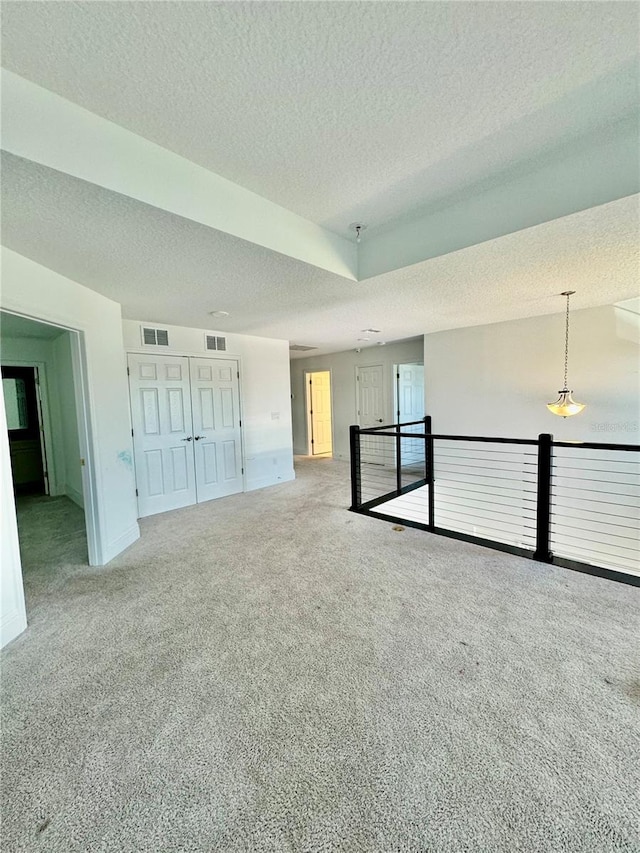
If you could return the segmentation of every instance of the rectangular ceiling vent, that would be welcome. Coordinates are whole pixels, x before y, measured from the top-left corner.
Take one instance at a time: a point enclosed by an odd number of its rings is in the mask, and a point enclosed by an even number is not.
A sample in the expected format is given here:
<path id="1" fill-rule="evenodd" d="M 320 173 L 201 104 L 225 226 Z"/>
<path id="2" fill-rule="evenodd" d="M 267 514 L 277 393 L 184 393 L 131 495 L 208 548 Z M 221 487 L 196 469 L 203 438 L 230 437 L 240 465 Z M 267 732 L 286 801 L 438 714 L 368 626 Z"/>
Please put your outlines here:
<path id="1" fill-rule="evenodd" d="M 168 331 L 163 329 L 156 329 L 148 327 L 141 327 L 142 338 L 142 342 L 144 345 L 155 346 L 169 346 Z"/>
<path id="2" fill-rule="evenodd" d="M 224 337 L 210 335 L 206 334 L 205 337 L 205 345 L 207 350 L 220 351 L 226 351 L 226 338 Z"/>
<path id="3" fill-rule="evenodd" d="M 308 346 L 296 344 L 290 344 L 289 351 L 305 352 L 317 349 L 319 347 L 312 346 Z"/>

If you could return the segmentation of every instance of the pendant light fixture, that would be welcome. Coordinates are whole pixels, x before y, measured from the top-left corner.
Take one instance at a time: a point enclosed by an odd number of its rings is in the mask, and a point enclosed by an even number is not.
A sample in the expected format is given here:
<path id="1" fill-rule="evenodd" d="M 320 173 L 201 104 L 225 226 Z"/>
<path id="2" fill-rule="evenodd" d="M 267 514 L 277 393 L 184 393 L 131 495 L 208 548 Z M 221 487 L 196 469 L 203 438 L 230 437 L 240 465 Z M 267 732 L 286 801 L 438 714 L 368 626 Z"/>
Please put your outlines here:
<path id="1" fill-rule="evenodd" d="M 362 223 L 354 223 L 350 224 L 349 229 L 355 231 L 356 237 L 356 243 L 359 244 L 361 243 L 361 235 L 363 231 L 367 229 L 367 225 Z"/>
<path id="2" fill-rule="evenodd" d="M 566 296 L 565 346 L 564 371 L 564 378 L 563 389 L 558 392 L 560 396 L 556 402 L 547 404 L 547 408 L 554 414 L 565 418 L 571 416 L 578 414 L 585 408 L 585 404 L 579 403 L 573 400 L 572 395 L 573 392 L 568 389 L 567 381 L 568 359 L 569 331 L 569 303 L 570 297 L 576 291 L 565 291 L 561 295 Z"/>

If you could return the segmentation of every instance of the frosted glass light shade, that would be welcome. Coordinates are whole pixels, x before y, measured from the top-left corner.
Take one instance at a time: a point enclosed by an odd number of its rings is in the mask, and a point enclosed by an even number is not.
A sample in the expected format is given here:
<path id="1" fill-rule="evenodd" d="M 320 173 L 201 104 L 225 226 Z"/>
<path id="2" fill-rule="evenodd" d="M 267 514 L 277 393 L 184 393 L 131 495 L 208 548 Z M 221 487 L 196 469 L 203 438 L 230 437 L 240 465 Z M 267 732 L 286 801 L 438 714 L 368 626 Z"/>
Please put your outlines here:
<path id="1" fill-rule="evenodd" d="M 554 414 L 565 418 L 571 416 L 578 414 L 585 408 L 585 404 L 579 403 L 573 400 L 571 394 L 573 393 L 566 388 L 559 392 L 560 396 L 556 402 L 547 404 L 547 408 Z"/>

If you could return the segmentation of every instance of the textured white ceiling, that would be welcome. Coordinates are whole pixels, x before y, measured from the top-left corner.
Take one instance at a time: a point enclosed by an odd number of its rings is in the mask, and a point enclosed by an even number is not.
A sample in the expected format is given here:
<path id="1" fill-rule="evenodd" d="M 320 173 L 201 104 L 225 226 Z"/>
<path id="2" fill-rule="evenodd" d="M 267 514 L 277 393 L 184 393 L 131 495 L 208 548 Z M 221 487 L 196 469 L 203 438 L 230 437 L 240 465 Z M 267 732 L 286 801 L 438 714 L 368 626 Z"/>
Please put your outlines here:
<path id="1" fill-rule="evenodd" d="M 374 228 L 456 192 L 554 148 L 571 145 L 577 137 L 630 112 L 637 100 L 636 57 L 639 7 L 636 3 L 586 2 L 161 2 L 3 2 L 3 66 L 326 227 L 347 235 L 349 222 L 360 220 Z"/>
<path id="2" fill-rule="evenodd" d="M 556 162 L 637 113 L 639 4 L 623 2 L 226 2 L 5 2 L 1 3 L 3 65 L 18 74 L 321 225 L 345 235 L 352 220 L 369 224 L 364 240 L 375 239 L 376 231 L 425 209 L 438 211 L 448 199 L 462 200 L 550 158 Z M 638 196 L 632 196 L 357 283 L 15 155 L 3 154 L 3 244 L 122 303 L 124 317 L 284 338 L 326 352 L 355 347 L 367 326 L 381 329 L 380 339 L 393 340 L 437 330 L 562 311 L 560 291 L 575 288 L 574 309 L 632 298 L 638 293 Z M 229 318 L 213 320 L 208 311 L 229 310 Z"/>
<path id="3" fill-rule="evenodd" d="M 283 338 L 328 352 L 368 345 L 356 341 L 366 327 L 382 329 L 372 340 L 394 340 L 443 329 L 559 312 L 565 307 L 559 292 L 575 288 L 572 309 L 630 299 L 638 292 L 638 196 L 630 197 L 359 283 L 353 282 L 7 153 L 2 156 L 3 192 L 3 244 L 123 304 L 124 317 L 218 330 Z M 228 319 L 213 319 L 208 312 L 218 309 L 230 311 Z"/>

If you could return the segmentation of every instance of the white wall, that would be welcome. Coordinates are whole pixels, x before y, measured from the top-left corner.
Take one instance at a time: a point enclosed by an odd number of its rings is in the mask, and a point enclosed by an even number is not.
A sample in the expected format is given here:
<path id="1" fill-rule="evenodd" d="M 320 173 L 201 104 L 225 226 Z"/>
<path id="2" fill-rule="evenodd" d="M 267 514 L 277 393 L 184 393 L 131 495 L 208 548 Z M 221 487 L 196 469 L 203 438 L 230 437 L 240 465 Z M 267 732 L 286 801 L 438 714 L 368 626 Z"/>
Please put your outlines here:
<path id="1" fill-rule="evenodd" d="M 217 353 L 205 350 L 205 334 L 223 335 L 227 340 L 227 350 L 218 356 L 238 359 L 240 363 L 240 387 L 243 428 L 243 446 L 245 465 L 245 482 L 247 491 L 294 479 L 292 448 L 288 341 L 225 333 L 220 331 L 188 328 L 144 321 L 123 320 L 124 346 L 128 352 L 152 352 L 157 355 L 167 352 L 184 355 L 213 356 Z M 170 347 L 142 347 L 140 329 L 141 325 L 168 329 Z"/>
<path id="2" fill-rule="evenodd" d="M 570 312 L 569 387 L 575 391 L 574 398 L 587 406 L 580 415 L 563 419 L 548 412 L 546 403 L 555 401 L 562 384 L 564 351 L 564 313 L 424 335 L 424 354 L 427 413 L 432 415 L 434 433 L 534 438 L 541 433 L 552 433 L 556 439 L 629 443 L 638 443 L 640 421 L 638 315 L 610 305 Z"/>
<path id="3" fill-rule="evenodd" d="M 4 397 L 0 393 L 0 497 L 2 508 L 0 523 L 0 647 L 3 647 L 21 633 L 27 626 L 15 507 L 4 402 Z"/>
<path id="4" fill-rule="evenodd" d="M 393 405 L 394 374 L 393 365 L 400 363 L 421 362 L 423 357 L 423 343 L 421 338 L 387 345 L 383 347 L 370 347 L 362 349 L 359 353 L 354 350 L 333 354 L 295 359 L 291 361 L 291 376 L 294 453 L 304 455 L 308 453 L 304 371 L 331 370 L 333 437 L 333 458 L 349 459 L 349 426 L 358 423 L 356 383 L 356 368 L 369 365 L 382 364 L 384 375 L 386 423 L 394 422 Z"/>
<path id="5" fill-rule="evenodd" d="M 85 503 L 91 501 L 91 518 L 95 518 L 95 553 L 89 555 L 93 564 L 100 565 L 106 563 L 139 537 L 133 470 L 127 461 L 132 455 L 127 385 L 120 308 L 118 304 L 4 247 L 2 257 L 2 292 L 0 296 L 0 307 L 31 318 L 79 330 L 82 334 L 86 372 L 81 376 L 88 402 L 89 432 L 79 438 L 90 449 L 93 465 L 82 468 Z"/>

